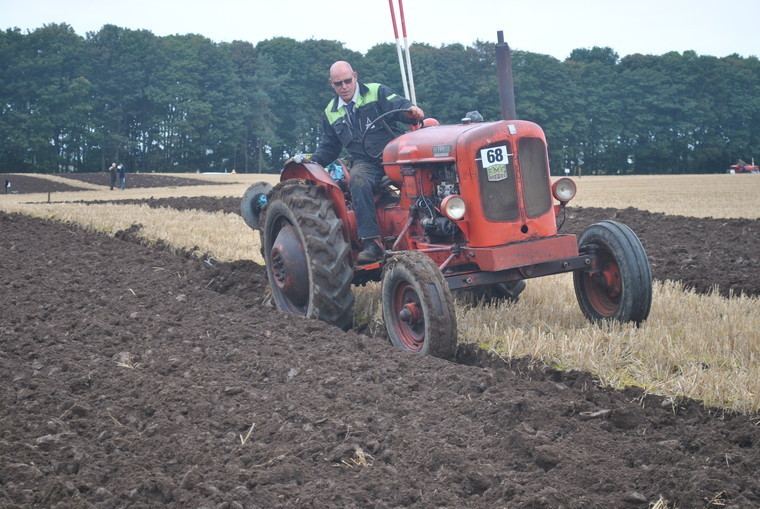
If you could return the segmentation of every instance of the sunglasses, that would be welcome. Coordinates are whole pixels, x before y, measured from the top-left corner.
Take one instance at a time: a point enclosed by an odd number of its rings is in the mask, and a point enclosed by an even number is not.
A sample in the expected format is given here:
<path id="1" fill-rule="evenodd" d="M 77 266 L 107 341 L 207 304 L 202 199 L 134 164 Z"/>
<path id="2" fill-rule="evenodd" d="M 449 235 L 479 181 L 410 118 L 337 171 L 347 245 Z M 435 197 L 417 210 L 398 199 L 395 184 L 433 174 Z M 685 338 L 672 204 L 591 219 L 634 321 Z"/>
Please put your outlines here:
<path id="1" fill-rule="evenodd" d="M 353 82 L 354 78 L 350 76 L 350 78 L 343 80 L 335 81 L 331 81 L 332 86 L 338 88 L 344 85 L 349 85 Z"/>

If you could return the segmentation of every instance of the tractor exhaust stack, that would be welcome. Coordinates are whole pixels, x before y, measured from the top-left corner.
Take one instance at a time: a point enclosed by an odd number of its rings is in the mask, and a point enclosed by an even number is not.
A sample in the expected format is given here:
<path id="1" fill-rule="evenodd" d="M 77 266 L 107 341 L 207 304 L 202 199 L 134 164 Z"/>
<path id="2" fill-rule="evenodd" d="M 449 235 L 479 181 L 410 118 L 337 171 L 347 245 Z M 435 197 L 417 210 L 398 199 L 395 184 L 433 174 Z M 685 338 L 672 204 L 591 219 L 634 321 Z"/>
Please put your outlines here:
<path id="1" fill-rule="evenodd" d="M 503 31 L 497 31 L 498 42 L 495 48 L 497 72 L 499 87 L 500 104 L 503 120 L 517 120 L 515 101 L 514 88 L 511 66 L 511 52 L 509 46 L 504 40 Z"/>

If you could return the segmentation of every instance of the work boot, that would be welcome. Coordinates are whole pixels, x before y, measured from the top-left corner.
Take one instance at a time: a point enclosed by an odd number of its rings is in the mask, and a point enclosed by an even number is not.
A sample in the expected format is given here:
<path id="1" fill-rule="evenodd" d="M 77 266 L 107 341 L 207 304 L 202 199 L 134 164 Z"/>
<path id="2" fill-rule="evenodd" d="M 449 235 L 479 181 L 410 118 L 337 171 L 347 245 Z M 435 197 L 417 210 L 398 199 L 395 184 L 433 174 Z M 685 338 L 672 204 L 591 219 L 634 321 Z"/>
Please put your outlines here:
<path id="1" fill-rule="evenodd" d="M 380 246 L 375 238 L 365 239 L 363 243 L 363 248 L 357 257 L 357 264 L 362 265 L 376 262 L 383 256 L 383 248 Z"/>

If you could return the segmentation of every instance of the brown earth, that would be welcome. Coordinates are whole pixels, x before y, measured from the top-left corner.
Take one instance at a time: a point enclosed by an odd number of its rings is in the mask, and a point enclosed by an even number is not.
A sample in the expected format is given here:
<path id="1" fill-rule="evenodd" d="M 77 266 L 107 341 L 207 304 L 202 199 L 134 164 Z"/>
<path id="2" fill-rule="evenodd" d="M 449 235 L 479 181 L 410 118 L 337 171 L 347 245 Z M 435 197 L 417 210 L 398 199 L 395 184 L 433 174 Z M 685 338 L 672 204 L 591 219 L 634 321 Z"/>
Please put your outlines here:
<path id="1" fill-rule="evenodd" d="M 76 179 L 71 179 L 71 185 L 42 178 L 29 175 L 11 174 L 13 175 L 4 174 L 0 174 L 0 179 L 4 187 L 0 192 L 8 192 L 14 194 L 57 192 L 82 191 L 87 189 L 77 185 Z M 102 185 L 108 185 L 108 177 L 106 176 L 106 182 Z M 5 188 L 7 180 L 11 187 Z"/>
<path id="2" fill-rule="evenodd" d="M 662 496 L 674 507 L 760 507 L 760 418 L 709 409 L 695 401 L 668 401 L 633 388 L 621 392 L 600 388 L 587 373 L 531 369 L 526 358 L 507 363 L 464 348 L 453 362 L 412 355 L 390 347 L 387 342 L 275 311 L 262 301 L 267 285 L 263 268 L 247 261 L 209 266 L 193 258 L 138 244 L 135 229 L 110 237 L 53 222 L 0 212 L 0 507 L 409 507 L 647 508 Z M 733 254 L 752 242 L 757 253 L 757 221 L 723 225 L 720 245 Z M 667 241 L 670 250 L 654 256 L 646 240 L 655 273 L 668 274 L 668 256 L 700 254 L 672 229 Z M 650 231 L 666 229 L 671 217 L 644 214 L 645 225 L 628 222 L 643 213 L 630 209 L 611 212 L 646 239 Z M 677 224 L 701 235 L 706 220 L 676 219 Z M 597 220 L 574 210 L 566 225 Z M 747 267 L 736 260 L 719 259 L 721 265 Z M 720 258 L 712 243 L 707 258 Z"/>
<path id="3" fill-rule="evenodd" d="M 196 179 L 167 175 L 148 173 L 128 173 L 126 175 L 126 188 L 172 187 L 204 185 L 218 185 L 222 182 L 212 182 Z M 69 178 L 92 184 L 102 185 L 106 186 L 110 184 L 110 178 L 108 173 L 105 172 L 101 173 L 80 173 L 61 175 Z M 234 175 L 230 175 L 230 183 L 235 182 Z"/>
<path id="4" fill-rule="evenodd" d="M 11 190 L 19 194 L 76 191 L 88 190 L 76 184 L 82 182 L 105 186 L 110 186 L 110 177 L 107 172 L 101 173 L 86 173 L 58 174 L 54 176 L 72 180 L 70 185 L 32 175 L 20 174 L 0 174 L 3 186 L 7 178 L 11 183 Z M 157 174 L 127 173 L 126 188 L 170 187 L 204 185 L 218 185 L 223 183 L 217 182 L 211 182 L 195 179 Z M 234 182 L 232 174 L 230 183 Z"/>

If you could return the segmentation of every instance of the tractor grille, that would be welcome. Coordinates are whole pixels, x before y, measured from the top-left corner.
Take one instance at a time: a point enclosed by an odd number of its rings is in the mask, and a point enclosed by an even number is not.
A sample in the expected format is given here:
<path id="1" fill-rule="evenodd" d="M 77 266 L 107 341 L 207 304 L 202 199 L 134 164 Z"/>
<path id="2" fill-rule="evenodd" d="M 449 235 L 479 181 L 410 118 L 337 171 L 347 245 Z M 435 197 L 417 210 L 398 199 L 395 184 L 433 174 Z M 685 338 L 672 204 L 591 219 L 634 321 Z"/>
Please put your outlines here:
<path id="1" fill-rule="evenodd" d="M 552 205 L 546 149 L 542 139 L 527 137 L 518 140 L 518 160 L 521 176 L 525 212 L 528 218 L 536 218 L 548 212 Z M 482 197 L 482 206 L 485 217 L 492 221 L 514 221 L 520 218 L 513 151 L 510 141 L 501 141 L 482 147 L 481 151 L 490 147 L 507 146 L 510 154 L 504 171 L 500 173 L 484 169 L 482 160 L 478 159 L 478 175 Z"/>
<path id="2" fill-rule="evenodd" d="M 519 164 L 523 185 L 525 208 L 527 216 L 531 218 L 538 217 L 548 212 L 552 204 L 546 150 L 543 140 L 537 138 L 521 138 L 518 143 Z"/>
<path id="3" fill-rule="evenodd" d="M 509 142 L 501 141 L 481 148 L 485 148 L 507 145 L 509 155 L 504 174 L 505 178 L 491 174 L 490 179 L 488 170 L 483 167 L 482 161 L 478 158 L 478 173 L 481 192 L 483 212 L 487 219 L 493 221 L 513 221 L 519 219 L 519 213 L 516 182 L 515 183 L 513 149 Z"/>

